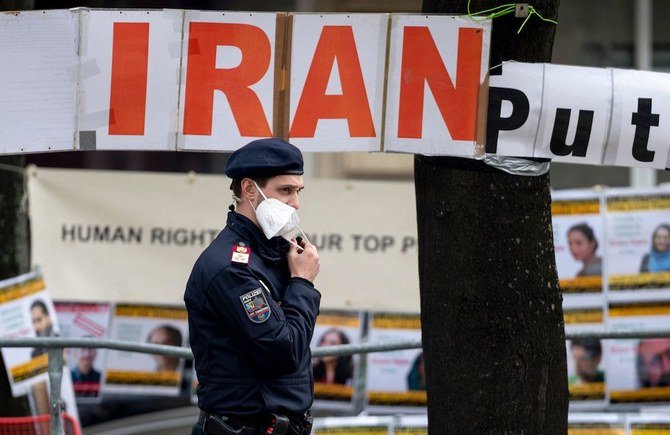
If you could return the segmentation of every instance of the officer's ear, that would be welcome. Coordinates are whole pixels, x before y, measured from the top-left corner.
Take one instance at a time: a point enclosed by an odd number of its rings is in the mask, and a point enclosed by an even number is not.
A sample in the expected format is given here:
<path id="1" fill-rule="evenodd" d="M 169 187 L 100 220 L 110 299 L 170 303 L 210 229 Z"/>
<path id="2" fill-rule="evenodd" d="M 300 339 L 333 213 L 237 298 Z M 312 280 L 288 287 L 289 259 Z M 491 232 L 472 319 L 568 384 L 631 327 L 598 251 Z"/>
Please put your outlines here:
<path id="1" fill-rule="evenodd" d="M 253 181 L 249 178 L 244 178 L 241 182 L 241 192 L 243 197 L 248 199 L 253 202 L 257 193 L 256 188 Z"/>

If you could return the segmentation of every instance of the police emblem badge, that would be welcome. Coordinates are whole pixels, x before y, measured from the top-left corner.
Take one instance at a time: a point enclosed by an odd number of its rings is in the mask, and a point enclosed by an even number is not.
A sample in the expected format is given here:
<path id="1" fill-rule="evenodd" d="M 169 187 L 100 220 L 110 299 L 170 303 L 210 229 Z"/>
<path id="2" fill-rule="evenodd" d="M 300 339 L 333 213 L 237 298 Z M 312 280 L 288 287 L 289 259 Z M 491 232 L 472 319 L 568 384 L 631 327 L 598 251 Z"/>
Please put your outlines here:
<path id="1" fill-rule="evenodd" d="M 251 252 L 251 248 L 243 245 L 244 244 L 240 244 L 233 246 L 232 251 L 231 262 L 242 264 L 248 264 L 249 262 Z"/>
<path id="2" fill-rule="evenodd" d="M 252 322 L 257 323 L 263 323 L 270 317 L 271 311 L 267 298 L 263 290 L 260 287 L 239 297 L 247 315 Z"/>

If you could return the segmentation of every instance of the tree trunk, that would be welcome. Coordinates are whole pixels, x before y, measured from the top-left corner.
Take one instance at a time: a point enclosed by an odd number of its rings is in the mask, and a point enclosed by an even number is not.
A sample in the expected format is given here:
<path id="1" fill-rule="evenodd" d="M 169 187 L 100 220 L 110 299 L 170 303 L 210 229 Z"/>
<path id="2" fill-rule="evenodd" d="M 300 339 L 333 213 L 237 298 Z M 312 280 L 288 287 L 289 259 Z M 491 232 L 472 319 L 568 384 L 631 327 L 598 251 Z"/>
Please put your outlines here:
<path id="1" fill-rule="evenodd" d="M 25 159 L 19 156 L 9 156 L 0 158 L 0 189 L 0 280 L 9 278 L 29 271 L 29 244 L 27 210 L 24 210 L 21 204 L 24 194 L 24 182 L 23 175 L 3 166 L 23 168 Z M 0 415 L 9 416 L 30 415 L 30 408 L 26 396 L 16 399 L 12 397 L 9 381 L 3 359 L 0 356 Z"/>
<path id="2" fill-rule="evenodd" d="M 480 161 L 448 157 L 417 156 L 414 161 L 419 245 L 419 267 L 422 327 L 427 384 L 429 426 L 431 433 L 493 433 L 558 434 L 567 432 L 568 389 L 561 297 L 555 265 L 551 221 L 549 175 L 529 177 L 511 175 L 488 166 Z M 555 26 L 532 17 L 518 36 L 517 31 L 523 20 L 512 15 L 494 19 L 490 65 L 495 66 L 506 60 L 550 62 Z M 423 1 L 423 13 L 467 14 L 467 1 Z M 558 0 L 548 0 L 532 3 L 545 18 L 557 19 Z M 471 11 L 485 10 L 500 3 L 489 1 L 472 1 Z"/>

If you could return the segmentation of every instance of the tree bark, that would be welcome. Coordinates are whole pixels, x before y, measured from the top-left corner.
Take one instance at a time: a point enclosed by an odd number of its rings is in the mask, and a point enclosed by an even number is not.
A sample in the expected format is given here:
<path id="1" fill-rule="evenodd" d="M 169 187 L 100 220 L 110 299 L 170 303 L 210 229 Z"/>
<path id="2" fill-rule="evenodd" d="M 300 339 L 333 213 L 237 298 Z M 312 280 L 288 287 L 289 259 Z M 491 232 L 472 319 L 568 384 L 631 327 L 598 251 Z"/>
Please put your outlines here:
<path id="1" fill-rule="evenodd" d="M 24 194 L 24 179 L 22 174 L 0 167 L 0 280 L 9 278 L 29 271 L 29 243 L 27 211 L 21 205 Z M 30 409 L 27 397 L 13 398 L 3 358 L 0 356 L 0 415 L 11 416 L 30 415 Z M 7 156 L 0 158 L 0 164 L 23 168 L 25 159 L 21 156 Z"/>
<path id="2" fill-rule="evenodd" d="M 417 156 L 415 160 L 415 178 L 419 248 L 419 266 L 422 329 L 427 382 L 429 428 L 431 433 L 493 433 L 558 434 L 567 432 L 568 392 L 562 302 L 555 265 L 551 221 L 549 176 L 515 176 L 490 167 L 479 161 L 448 157 Z M 555 26 L 533 16 L 518 36 L 517 31 L 523 20 L 513 14 L 493 20 L 490 66 L 495 66 L 506 60 L 550 62 Z M 467 1 L 423 1 L 423 13 L 467 14 Z M 545 18 L 557 19 L 558 0 L 546 0 L 532 3 Z M 472 1 L 471 12 L 487 9 L 500 3 L 489 1 Z"/>

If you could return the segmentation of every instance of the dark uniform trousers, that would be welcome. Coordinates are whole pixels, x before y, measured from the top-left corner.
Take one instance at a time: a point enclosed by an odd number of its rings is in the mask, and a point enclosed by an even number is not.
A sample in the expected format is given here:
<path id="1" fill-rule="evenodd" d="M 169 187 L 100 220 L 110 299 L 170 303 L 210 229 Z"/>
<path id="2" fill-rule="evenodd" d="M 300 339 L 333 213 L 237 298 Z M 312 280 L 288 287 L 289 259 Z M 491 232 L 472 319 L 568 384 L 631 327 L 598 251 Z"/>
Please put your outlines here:
<path id="1" fill-rule="evenodd" d="M 260 229 L 247 218 L 235 212 L 230 212 L 226 226 L 195 263 L 187 284 L 184 298 L 188 313 L 190 342 L 195 358 L 195 367 L 198 378 L 198 406 L 204 412 L 236 419 L 242 422 L 257 421 L 273 414 L 287 416 L 303 416 L 313 403 L 313 383 L 310 346 L 320 302 L 320 294 L 309 281 L 301 278 L 291 278 L 286 257 L 289 245 L 287 241 L 279 237 L 268 240 Z M 202 422 L 193 427 L 193 434 L 203 434 Z M 261 426 L 253 426 L 256 431 Z"/>

